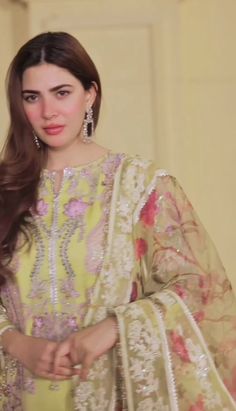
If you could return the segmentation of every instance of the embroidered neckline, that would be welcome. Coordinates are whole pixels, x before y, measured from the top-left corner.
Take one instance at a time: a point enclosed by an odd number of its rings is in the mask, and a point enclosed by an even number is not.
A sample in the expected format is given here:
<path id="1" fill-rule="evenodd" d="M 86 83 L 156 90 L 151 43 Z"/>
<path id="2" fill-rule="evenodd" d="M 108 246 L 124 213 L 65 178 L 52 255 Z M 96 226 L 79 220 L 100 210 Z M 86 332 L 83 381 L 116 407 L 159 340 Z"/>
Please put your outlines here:
<path id="1" fill-rule="evenodd" d="M 73 166 L 69 166 L 61 169 L 55 170 L 50 170 L 46 168 L 42 169 L 42 175 L 49 176 L 54 175 L 58 173 L 64 173 L 64 174 L 68 171 L 77 171 L 82 170 L 98 165 L 106 160 L 109 156 L 115 154 L 110 150 L 107 151 L 107 152 L 98 158 L 87 163 L 82 164 Z"/>

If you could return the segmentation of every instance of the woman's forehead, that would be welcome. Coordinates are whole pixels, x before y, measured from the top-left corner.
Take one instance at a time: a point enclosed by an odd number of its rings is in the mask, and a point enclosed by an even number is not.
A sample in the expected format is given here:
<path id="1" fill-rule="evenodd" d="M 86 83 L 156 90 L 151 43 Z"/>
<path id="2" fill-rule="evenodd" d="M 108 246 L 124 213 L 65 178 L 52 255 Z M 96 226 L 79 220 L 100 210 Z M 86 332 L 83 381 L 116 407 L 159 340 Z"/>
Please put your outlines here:
<path id="1" fill-rule="evenodd" d="M 22 78 L 22 89 L 29 88 L 29 89 L 34 88 L 45 88 L 50 89 L 59 85 L 60 84 L 69 84 L 74 85 L 80 81 L 74 76 L 66 69 L 65 69 L 53 64 L 43 63 L 38 65 L 27 68 L 24 72 Z"/>

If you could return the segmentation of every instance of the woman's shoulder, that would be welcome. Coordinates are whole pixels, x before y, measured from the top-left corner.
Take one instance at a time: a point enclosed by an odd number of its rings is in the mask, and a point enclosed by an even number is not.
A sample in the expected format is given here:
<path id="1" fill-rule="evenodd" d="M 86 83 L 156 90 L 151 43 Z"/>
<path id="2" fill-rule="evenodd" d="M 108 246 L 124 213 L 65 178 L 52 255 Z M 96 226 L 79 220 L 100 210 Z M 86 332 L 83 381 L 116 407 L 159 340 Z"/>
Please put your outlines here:
<path id="1" fill-rule="evenodd" d="M 158 167 L 158 164 L 154 161 L 138 155 L 123 154 L 120 166 L 117 170 L 116 182 L 116 187 L 120 187 L 120 191 L 126 198 L 133 198 L 135 202 L 147 197 L 156 189 L 160 195 L 163 195 L 167 192 L 175 194 L 179 189 L 179 184 L 175 177 L 165 169 Z"/>
<path id="2" fill-rule="evenodd" d="M 173 176 L 166 169 L 159 167 L 157 163 L 154 160 L 148 159 L 137 154 L 133 155 L 129 154 L 123 154 L 122 169 L 122 176 L 132 176 L 138 179 L 143 178 L 147 182 L 157 178 L 164 177 L 168 177 L 172 178 Z"/>
<path id="3" fill-rule="evenodd" d="M 167 204 L 170 209 L 177 206 L 181 207 L 188 204 L 188 207 L 192 207 L 181 185 L 176 177 L 165 169 L 159 167 L 155 161 L 146 159 L 139 155 L 128 155 L 123 156 L 123 162 L 119 187 L 123 197 L 130 200 L 134 206 L 136 218 L 138 216 L 140 211 L 150 198 L 151 203 L 155 199 L 161 200 L 162 204 Z"/>

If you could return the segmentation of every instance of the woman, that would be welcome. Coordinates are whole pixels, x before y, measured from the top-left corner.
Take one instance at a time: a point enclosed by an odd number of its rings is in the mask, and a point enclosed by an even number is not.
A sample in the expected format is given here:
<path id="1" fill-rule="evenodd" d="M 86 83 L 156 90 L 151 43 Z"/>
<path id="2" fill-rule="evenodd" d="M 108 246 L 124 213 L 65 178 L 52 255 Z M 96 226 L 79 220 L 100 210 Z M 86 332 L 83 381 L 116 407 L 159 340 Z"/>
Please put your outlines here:
<path id="1" fill-rule="evenodd" d="M 236 306 L 231 287 L 213 247 L 176 179 L 148 161 L 135 157 L 113 153 L 92 141 L 93 129 L 97 126 L 101 97 L 101 86 L 97 71 L 89 56 L 75 38 L 66 33 L 56 32 L 40 34 L 25 44 L 16 55 L 9 70 L 8 89 L 11 123 L 0 167 L 0 236 L 1 310 L 0 323 L 1 345 L 1 410 L 8 410 L 137 410 L 159 411 L 236 410 Z"/>

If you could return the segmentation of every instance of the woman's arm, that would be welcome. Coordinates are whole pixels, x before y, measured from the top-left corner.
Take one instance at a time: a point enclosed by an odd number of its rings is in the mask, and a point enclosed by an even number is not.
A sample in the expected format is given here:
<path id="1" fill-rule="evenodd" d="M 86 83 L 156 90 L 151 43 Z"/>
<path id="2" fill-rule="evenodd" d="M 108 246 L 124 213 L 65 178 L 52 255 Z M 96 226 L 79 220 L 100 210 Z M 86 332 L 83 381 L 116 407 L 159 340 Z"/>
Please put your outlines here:
<path id="1" fill-rule="evenodd" d="M 60 344 L 56 352 L 54 366 L 54 373 L 58 374 L 60 370 L 60 366 L 61 358 L 65 357 L 65 356 L 70 358 L 74 366 L 81 366 L 74 371 L 78 374 L 82 380 L 86 380 L 90 369 L 94 362 L 102 355 L 111 349 L 116 344 L 118 337 L 117 321 L 115 316 L 110 316 L 104 320 L 81 331 L 74 333 L 65 341 Z"/>
<path id="2" fill-rule="evenodd" d="M 57 373 L 54 373 L 53 368 L 54 357 L 58 344 L 54 342 L 45 339 L 27 336 L 20 332 L 8 321 L 5 309 L 1 306 L 2 313 L 4 322 L 1 325 L 1 338 L 0 342 L 2 350 L 1 356 L 7 354 L 19 361 L 21 364 L 35 375 L 39 377 L 51 380 L 64 380 L 70 378 L 74 373 L 71 361 L 68 357 L 61 357 L 57 369 Z"/>

